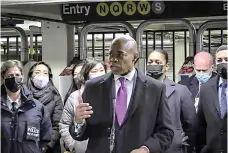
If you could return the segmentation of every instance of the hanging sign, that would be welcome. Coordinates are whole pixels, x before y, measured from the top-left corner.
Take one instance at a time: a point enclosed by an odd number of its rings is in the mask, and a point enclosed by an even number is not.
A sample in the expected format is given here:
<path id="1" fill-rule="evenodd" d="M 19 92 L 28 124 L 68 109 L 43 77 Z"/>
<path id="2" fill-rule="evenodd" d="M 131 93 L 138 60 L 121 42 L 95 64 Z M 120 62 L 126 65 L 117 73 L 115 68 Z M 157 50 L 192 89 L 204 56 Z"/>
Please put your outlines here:
<path id="1" fill-rule="evenodd" d="M 198 17 L 221 16 L 227 16 L 227 1 L 150 1 L 142 0 L 140 1 L 125 1 L 103 2 L 77 3 L 62 4 L 61 7 L 62 15 L 62 19 L 65 21 L 124 21 L 137 20 L 158 19 L 181 18 Z"/>

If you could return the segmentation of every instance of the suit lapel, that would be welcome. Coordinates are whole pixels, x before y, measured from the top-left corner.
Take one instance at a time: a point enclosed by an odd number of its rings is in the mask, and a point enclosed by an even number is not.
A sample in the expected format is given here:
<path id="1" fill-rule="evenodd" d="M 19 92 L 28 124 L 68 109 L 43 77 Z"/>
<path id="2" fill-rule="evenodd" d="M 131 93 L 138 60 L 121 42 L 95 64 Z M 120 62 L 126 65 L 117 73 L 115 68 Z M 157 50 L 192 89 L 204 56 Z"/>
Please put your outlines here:
<path id="1" fill-rule="evenodd" d="M 212 80 L 211 81 L 211 88 L 212 86 L 211 90 L 212 90 L 211 94 L 213 94 L 214 99 L 212 100 L 213 102 L 218 113 L 216 114 L 220 114 L 219 100 L 218 97 L 218 83 L 219 77 L 217 76 L 211 79 L 214 79 Z"/>
<path id="2" fill-rule="evenodd" d="M 166 85 L 166 96 L 169 97 L 175 90 L 175 83 L 167 78 L 164 80 L 164 82 Z"/>
<path id="3" fill-rule="evenodd" d="M 199 82 L 195 76 L 194 76 L 190 83 L 189 89 L 192 93 L 194 97 L 194 99 L 197 95 L 199 91 Z"/>
<path id="4" fill-rule="evenodd" d="M 140 102 L 143 94 L 146 94 L 142 92 L 146 91 L 145 90 L 146 84 L 146 80 L 138 70 L 137 70 L 134 77 L 134 83 L 132 91 L 132 93 L 130 101 L 125 118 L 121 126 L 122 127 L 126 122 L 134 113 L 138 106 L 138 105 Z"/>
<path id="5" fill-rule="evenodd" d="M 110 74 L 105 75 L 103 79 L 101 80 L 100 85 L 100 90 L 102 94 L 101 96 L 103 97 L 102 100 L 103 101 L 104 101 L 103 105 L 107 105 L 108 106 L 104 108 L 106 108 L 110 110 L 111 111 L 107 111 L 111 114 L 109 114 L 112 118 L 113 120 L 113 102 L 112 98 L 116 96 L 112 94 L 115 94 L 115 90 L 113 92 L 113 89 L 115 89 L 115 84 L 113 77 L 113 74 L 109 73 Z"/>

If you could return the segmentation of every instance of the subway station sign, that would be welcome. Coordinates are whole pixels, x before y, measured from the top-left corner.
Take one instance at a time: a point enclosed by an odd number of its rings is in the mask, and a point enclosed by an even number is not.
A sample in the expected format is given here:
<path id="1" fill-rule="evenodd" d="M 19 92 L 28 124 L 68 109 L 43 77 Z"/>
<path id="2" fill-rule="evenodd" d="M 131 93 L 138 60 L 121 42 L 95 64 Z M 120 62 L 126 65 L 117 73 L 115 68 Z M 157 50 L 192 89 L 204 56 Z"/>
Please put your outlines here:
<path id="1" fill-rule="evenodd" d="M 62 13 L 62 17 L 63 21 L 122 21 L 138 20 L 157 19 L 180 18 L 198 17 L 221 16 L 227 16 L 227 1 L 150 1 L 142 0 L 140 1 L 126 1 L 104 2 L 78 3 L 62 4 L 61 7 Z"/>

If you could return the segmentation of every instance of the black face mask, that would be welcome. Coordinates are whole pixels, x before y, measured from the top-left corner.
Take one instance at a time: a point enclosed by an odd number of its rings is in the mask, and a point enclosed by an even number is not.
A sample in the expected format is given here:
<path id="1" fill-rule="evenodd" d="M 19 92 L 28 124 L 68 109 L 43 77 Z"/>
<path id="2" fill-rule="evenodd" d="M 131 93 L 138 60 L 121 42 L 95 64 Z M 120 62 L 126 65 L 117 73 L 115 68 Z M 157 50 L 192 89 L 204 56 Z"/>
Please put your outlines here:
<path id="1" fill-rule="evenodd" d="M 147 68 L 147 75 L 155 79 L 159 79 L 163 74 L 162 69 L 163 69 L 163 65 L 148 65 Z"/>
<path id="2" fill-rule="evenodd" d="M 13 78 L 9 78 L 5 79 L 5 86 L 9 91 L 13 93 L 17 92 L 20 88 L 22 84 L 22 78 L 20 77 L 11 77 Z"/>
<path id="3" fill-rule="evenodd" d="M 221 78 L 222 78 L 226 80 L 227 80 L 227 65 L 228 63 L 221 63 L 217 65 L 217 73 L 220 74 Z"/>

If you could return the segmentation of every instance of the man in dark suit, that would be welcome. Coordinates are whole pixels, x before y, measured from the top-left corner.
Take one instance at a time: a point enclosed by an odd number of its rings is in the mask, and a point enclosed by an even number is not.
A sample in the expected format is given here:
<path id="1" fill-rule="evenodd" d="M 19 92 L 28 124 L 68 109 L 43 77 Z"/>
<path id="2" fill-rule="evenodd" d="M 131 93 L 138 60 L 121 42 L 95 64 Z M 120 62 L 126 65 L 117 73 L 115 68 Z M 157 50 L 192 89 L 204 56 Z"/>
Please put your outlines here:
<path id="1" fill-rule="evenodd" d="M 227 68 L 228 50 L 227 46 L 221 46 L 216 53 L 216 62 L 218 75 L 210 80 L 206 83 L 202 85 L 201 89 L 199 105 L 197 116 L 198 120 L 197 130 L 196 149 L 197 153 L 227 153 Z"/>
<path id="2" fill-rule="evenodd" d="M 166 152 L 167 153 L 192 153 L 194 145 L 195 135 L 195 121 L 196 113 L 191 92 L 189 91 L 187 87 L 183 85 L 177 84 L 171 80 L 170 81 L 166 75 L 166 74 L 169 69 L 168 57 L 168 53 L 166 51 L 157 49 L 150 53 L 148 57 L 147 70 L 147 75 L 157 79 L 164 82 L 166 85 L 166 95 L 168 99 L 168 103 L 170 110 L 174 135 L 172 143 L 170 147 Z"/>
<path id="3" fill-rule="evenodd" d="M 111 73 L 88 81 L 85 86 L 83 97 L 84 105 L 77 106 L 76 110 L 75 123 L 70 126 L 70 132 L 73 138 L 77 140 L 84 140 L 89 138 L 87 153 L 106 153 L 110 152 L 117 153 L 153 153 L 164 152 L 170 146 L 174 134 L 172 130 L 172 126 L 169 109 L 167 102 L 166 92 L 164 84 L 141 73 L 133 67 L 138 55 L 137 50 L 137 43 L 132 37 L 125 35 L 113 40 L 110 49 L 110 63 Z M 83 122 L 86 117 L 87 119 Z"/>
<path id="4" fill-rule="evenodd" d="M 188 88 L 192 94 L 192 96 L 195 100 L 195 105 L 196 111 L 198 108 L 199 94 L 200 90 L 199 90 L 201 85 L 206 82 L 210 79 L 217 75 L 215 74 L 217 73 L 213 72 L 213 57 L 207 52 L 200 52 L 194 56 L 194 65 L 195 73 L 197 73 L 193 75 L 187 79 L 182 80 L 178 83 L 187 86 Z"/>

